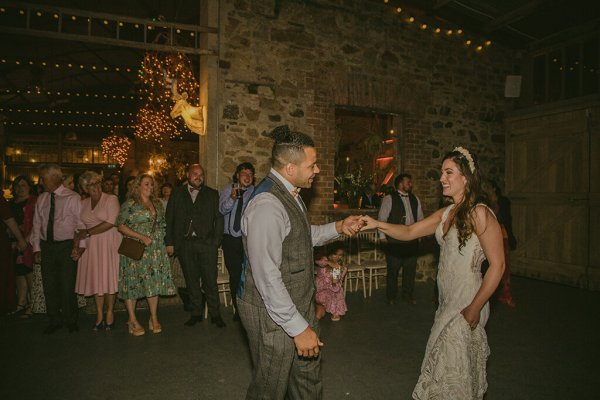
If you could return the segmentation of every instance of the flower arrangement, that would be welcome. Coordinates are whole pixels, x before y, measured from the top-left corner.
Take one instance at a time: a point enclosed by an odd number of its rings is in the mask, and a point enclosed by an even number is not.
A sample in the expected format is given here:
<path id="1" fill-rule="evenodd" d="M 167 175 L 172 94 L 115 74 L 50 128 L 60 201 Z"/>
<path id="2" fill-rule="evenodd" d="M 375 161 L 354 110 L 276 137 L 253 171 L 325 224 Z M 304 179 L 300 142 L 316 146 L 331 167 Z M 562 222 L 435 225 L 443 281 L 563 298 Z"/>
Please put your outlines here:
<path id="1" fill-rule="evenodd" d="M 358 201 L 362 194 L 369 186 L 373 181 L 373 176 L 364 173 L 364 172 L 361 166 L 355 172 L 347 172 L 334 178 L 337 187 L 338 195 L 342 198 L 346 198 L 350 207 L 355 208 L 359 207 Z"/>

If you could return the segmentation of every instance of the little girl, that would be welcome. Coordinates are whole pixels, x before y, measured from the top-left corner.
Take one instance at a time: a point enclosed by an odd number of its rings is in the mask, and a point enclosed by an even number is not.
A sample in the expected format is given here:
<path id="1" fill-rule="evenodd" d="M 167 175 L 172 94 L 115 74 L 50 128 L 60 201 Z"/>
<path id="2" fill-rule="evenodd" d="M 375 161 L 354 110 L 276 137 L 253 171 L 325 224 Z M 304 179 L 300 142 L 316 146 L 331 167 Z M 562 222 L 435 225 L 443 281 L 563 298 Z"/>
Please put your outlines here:
<path id="1" fill-rule="evenodd" d="M 329 251 L 327 256 L 318 257 L 315 262 L 318 266 L 316 280 L 316 313 L 317 319 L 321 319 L 327 312 L 332 314 L 331 321 L 339 321 L 341 316 L 345 314 L 347 310 L 343 283 L 347 268 L 342 266 L 340 263 L 344 255 L 344 249 L 340 246 L 336 246 Z"/>

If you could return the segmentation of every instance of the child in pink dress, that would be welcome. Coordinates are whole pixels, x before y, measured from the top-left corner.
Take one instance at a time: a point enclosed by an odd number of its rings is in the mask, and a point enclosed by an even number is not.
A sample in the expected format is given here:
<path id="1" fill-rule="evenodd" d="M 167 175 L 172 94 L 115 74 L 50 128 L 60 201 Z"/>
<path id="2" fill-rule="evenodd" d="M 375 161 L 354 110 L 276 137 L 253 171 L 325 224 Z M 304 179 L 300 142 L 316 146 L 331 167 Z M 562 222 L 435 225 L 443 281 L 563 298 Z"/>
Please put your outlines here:
<path id="1" fill-rule="evenodd" d="M 331 321 L 339 321 L 343 314 L 344 316 L 347 310 L 343 283 L 347 268 L 340 264 L 344 255 L 344 249 L 341 247 L 335 247 L 329 251 L 327 256 L 318 257 L 315 262 L 317 266 L 316 287 L 316 315 L 319 320 L 327 313 L 332 314 Z"/>

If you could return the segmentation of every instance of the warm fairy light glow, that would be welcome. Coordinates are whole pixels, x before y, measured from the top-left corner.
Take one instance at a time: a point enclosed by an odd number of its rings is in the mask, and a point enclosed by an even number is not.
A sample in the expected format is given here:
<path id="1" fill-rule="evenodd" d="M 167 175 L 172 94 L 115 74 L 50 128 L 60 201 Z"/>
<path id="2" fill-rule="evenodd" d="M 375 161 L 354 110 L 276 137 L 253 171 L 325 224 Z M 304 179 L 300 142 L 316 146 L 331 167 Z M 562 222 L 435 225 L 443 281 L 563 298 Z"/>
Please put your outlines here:
<path id="1" fill-rule="evenodd" d="M 187 92 L 189 104 L 198 104 L 199 85 L 192 71 L 191 62 L 187 56 L 182 53 L 173 53 L 165 55 L 154 52 L 147 52 L 140 68 L 140 78 L 142 82 L 141 94 L 146 103 L 138 110 L 136 121 L 135 134 L 137 138 L 159 144 L 168 139 L 178 137 L 187 129 L 182 119 L 172 119 L 170 114 L 173 104 L 170 80 L 177 79 L 177 91 L 182 94 Z"/>
<path id="2" fill-rule="evenodd" d="M 113 133 L 103 139 L 101 146 L 102 152 L 105 156 L 113 158 L 119 165 L 121 167 L 123 166 L 127 159 L 130 148 L 132 143 L 130 139 L 125 136 L 118 135 Z"/>

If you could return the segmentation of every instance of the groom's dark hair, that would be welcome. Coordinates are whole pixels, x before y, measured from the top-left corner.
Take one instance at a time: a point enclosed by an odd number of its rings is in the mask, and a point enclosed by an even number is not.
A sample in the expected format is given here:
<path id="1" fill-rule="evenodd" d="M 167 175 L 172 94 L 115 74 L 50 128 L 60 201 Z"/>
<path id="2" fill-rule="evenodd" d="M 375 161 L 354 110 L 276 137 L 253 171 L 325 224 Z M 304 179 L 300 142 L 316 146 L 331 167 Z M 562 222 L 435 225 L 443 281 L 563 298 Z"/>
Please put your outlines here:
<path id="1" fill-rule="evenodd" d="M 304 148 L 309 147 L 314 147 L 314 141 L 307 135 L 301 132 L 291 131 L 287 125 L 283 125 L 274 129 L 268 136 L 275 140 L 272 150 L 271 162 L 274 168 L 281 168 L 289 163 L 298 164 L 304 160 Z"/>

